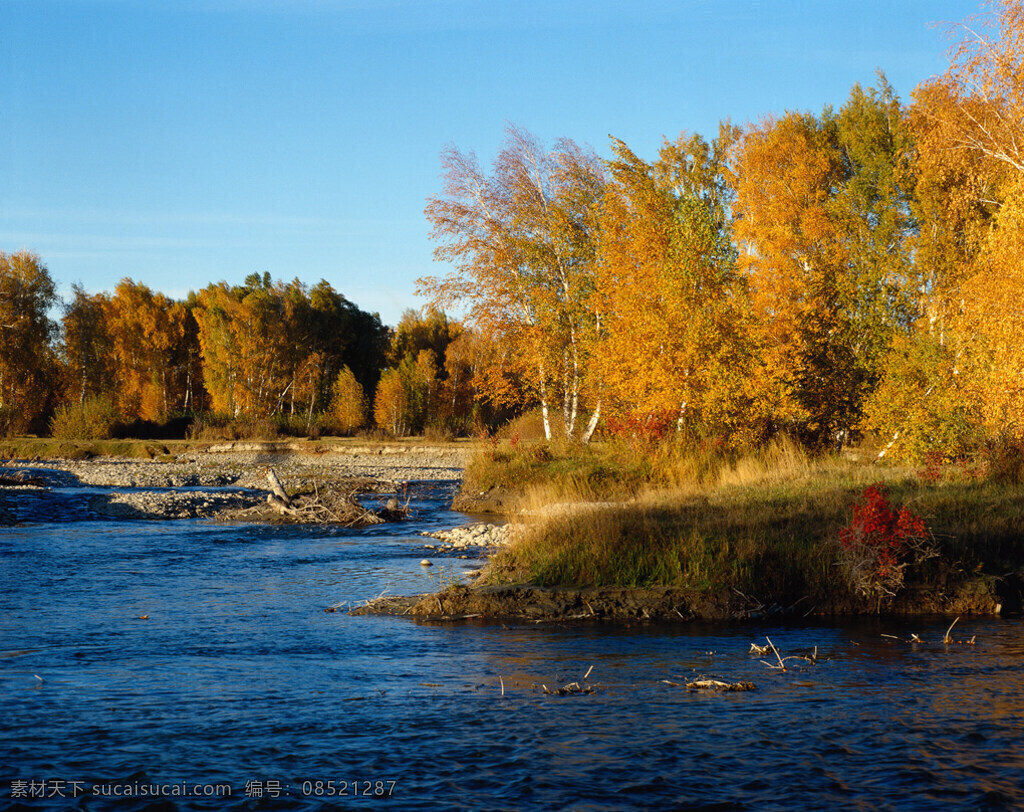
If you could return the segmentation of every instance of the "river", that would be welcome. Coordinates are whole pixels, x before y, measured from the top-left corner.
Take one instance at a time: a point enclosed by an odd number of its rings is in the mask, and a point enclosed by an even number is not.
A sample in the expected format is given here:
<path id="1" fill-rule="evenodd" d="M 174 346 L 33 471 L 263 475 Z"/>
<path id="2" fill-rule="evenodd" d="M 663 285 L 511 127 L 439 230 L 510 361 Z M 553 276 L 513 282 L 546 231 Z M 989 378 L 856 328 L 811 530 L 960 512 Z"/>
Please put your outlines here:
<path id="1" fill-rule="evenodd" d="M 445 508 L 451 485 L 418 489 L 413 521 L 359 530 L 214 524 L 201 521 L 44 521 L 0 530 L 0 809 L 328 809 L 384 805 L 399 809 L 936 809 L 1014 809 L 1024 804 L 1024 628 L 1020 620 L 962 619 L 953 630 L 954 645 L 941 644 L 948 619 L 804 620 L 785 624 L 659 625 L 428 623 L 393 617 L 353 617 L 324 608 L 379 595 L 429 591 L 472 562 L 442 556 L 425 569 L 422 530 L 454 526 L 465 519 Z M 676 684 L 701 676 L 756 683 L 756 691 L 729 693 L 690 692 Z M 749 651 L 768 636 L 784 656 L 817 652 L 817 661 L 789 660 L 785 673 Z M 594 692 L 559 696 L 544 693 L 584 677 Z"/>

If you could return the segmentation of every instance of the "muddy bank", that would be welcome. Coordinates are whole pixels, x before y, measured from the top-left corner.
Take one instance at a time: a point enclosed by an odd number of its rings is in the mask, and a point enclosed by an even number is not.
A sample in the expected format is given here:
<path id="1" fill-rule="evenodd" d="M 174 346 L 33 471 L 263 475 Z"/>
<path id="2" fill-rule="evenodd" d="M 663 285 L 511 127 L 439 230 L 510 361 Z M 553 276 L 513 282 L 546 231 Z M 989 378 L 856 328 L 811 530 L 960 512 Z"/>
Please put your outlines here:
<path id="1" fill-rule="evenodd" d="M 840 601 L 815 605 L 800 597 L 789 603 L 760 605 L 744 596 L 715 594 L 703 590 L 668 587 L 644 588 L 596 587 L 578 589 L 516 585 L 484 586 L 453 586 L 438 593 L 403 597 L 380 597 L 350 612 L 356 615 L 389 614 L 436 620 L 476 619 L 536 621 L 584 621 L 593 620 L 630 621 L 756 620 L 771 617 L 843 616 L 881 613 L 888 616 L 960 615 L 991 616 L 1020 613 L 1024 580 L 1017 574 L 1008 578 L 978 577 L 946 589 L 923 588 L 908 589 L 885 607 L 866 602 Z"/>

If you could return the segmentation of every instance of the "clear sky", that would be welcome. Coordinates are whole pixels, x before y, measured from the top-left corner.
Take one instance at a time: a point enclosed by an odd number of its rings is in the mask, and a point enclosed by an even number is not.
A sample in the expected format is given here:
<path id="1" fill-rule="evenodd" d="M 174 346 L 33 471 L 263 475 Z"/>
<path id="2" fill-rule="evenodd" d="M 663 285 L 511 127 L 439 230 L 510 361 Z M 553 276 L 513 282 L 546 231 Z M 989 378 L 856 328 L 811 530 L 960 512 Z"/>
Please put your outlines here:
<path id="1" fill-rule="evenodd" d="M 416 277 L 446 270 L 434 262 L 423 210 L 427 197 L 440 191 L 438 154 L 447 143 L 474 150 L 487 163 L 500 148 L 506 120 L 525 127 L 548 141 L 566 135 L 607 155 L 607 135 L 621 138 L 643 157 L 653 157 L 661 138 L 687 130 L 712 135 L 722 117 L 744 124 L 765 114 L 842 105 L 853 83 L 873 84 L 879 67 L 905 100 L 917 82 L 943 70 L 950 41 L 938 23 L 959 21 L 978 10 L 974 0 L 384 0 L 0 0 L 0 249 L 37 251 L 65 295 L 74 281 L 91 291 L 110 290 L 126 275 L 175 297 L 223 279 L 236 284 L 253 271 L 314 283 L 323 277 L 354 302 L 394 325 L 404 308 L 422 304 L 414 295 Z"/>

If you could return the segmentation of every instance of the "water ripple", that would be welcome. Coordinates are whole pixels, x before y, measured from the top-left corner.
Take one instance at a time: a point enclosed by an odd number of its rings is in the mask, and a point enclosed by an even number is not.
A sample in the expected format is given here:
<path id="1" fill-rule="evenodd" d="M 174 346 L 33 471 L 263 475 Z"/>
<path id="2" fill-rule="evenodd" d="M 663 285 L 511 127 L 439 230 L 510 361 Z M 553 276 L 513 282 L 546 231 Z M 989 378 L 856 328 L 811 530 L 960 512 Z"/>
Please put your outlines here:
<path id="1" fill-rule="evenodd" d="M 396 781 L 391 799 L 345 796 L 345 805 L 361 808 L 387 803 L 401 809 L 780 809 L 837 807 L 843 809 L 1018 808 L 1024 800 L 1024 753 L 1020 746 L 1024 645 L 1020 621 L 963 619 L 957 631 L 976 646 L 909 645 L 882 637 L 883 633 L 939 640 L 949 621 L 866 621 L 785 625 L 512 625 L 415 623 L 402 618 L 354 618 L 321 610 L 336 603 L 434 587 L 422 570 L 419 531 L 461 521 L 442 506 L 446 493 L 434 489 L 419 500 L 417 523 L 362 531 L 208 525 L 204 523 L 69 522 L 5 529 L 0 539 L 0 691 L 5 712 L 0 720 L 0 806 L 36 809 L 335 809 L 340 801 L 324 793 L 355 782 Z M 231 798 L 12 799 L 14 780 L 81 781 L 85 786 L 181 782 L 230 784 Z M 789 654 L 818 649 L 820 663 L 784 673 L 767 669 L 748 649 L 767 634 Z M 702 675 L 757 682 L 757 692 L 722 695 L 695 694 L 663 683 Z M 541 690 L 579 679 L 591 665 L 596 694 L 551 698 Z M 256 789 L 281 786 L 281 797 L 250 797 Z"/>

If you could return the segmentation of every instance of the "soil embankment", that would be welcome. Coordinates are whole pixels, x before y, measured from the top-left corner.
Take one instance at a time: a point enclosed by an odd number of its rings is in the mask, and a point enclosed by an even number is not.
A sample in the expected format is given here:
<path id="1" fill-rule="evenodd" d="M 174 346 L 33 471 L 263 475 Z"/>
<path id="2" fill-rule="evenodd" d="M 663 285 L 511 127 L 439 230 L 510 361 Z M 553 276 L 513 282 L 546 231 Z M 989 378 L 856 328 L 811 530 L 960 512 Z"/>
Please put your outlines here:
<path id="1" fill-rule="evenodd" d="M 798 599 L 793 605 L 761 605 L 745 596 L 713 593 L 703 590 L 668 587 L 646 588 L 596 587 L 580 589 L 523 585 L 476 586 L 454 586 L 438 593 L 414 596 L 378 598 L 351 612 L 356 615 L 382 614 L 405 615 L 424 620 L 458 620 L 476 618 L 531 621 L 634 621 L 757 620 L 770 617 L 838 616 L 874 613 L 878 609 L 866 604 L 843 601 L 817 606 Z M 1020 611 L 1022 591 L 1021 580 L 980 577 L 962 583 L 952 590 L 908 589 L 882 609 L 885 615 L 900 616 L 941 615 L 993 615 Z"/>

